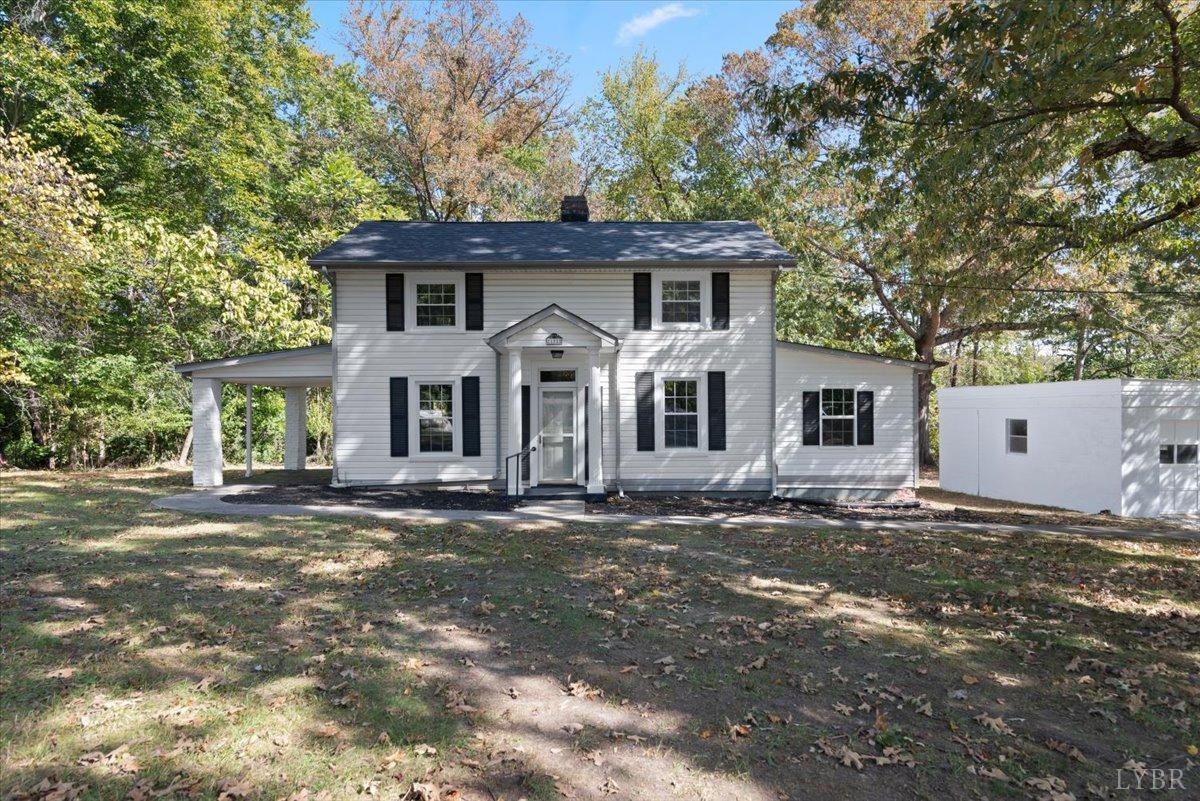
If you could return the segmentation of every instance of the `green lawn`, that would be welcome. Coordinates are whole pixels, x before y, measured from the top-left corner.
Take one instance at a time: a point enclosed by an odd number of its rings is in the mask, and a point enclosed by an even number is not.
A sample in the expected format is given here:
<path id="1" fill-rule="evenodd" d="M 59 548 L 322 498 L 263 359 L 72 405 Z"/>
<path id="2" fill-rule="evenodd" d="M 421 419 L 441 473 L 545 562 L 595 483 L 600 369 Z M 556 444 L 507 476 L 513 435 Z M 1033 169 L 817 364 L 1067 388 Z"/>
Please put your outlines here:
<path id="1" fill-rule="evenodd" d="M 1179 769 L 1189 793 L 1200 787 L 1200 772 L 1187 766 L 1200 738 L 1200 546 L 1184 542 L 1132 542 L 1052 536 L 528 524 L 414 526 L 365 520 L 201 518 L 151 509 L 148 502 L 185 485 L 179 473 L 129 472 L 97 474 L 0 474 L 3 526 L 0 598 L 0 798 L 396 798 L 440 792 L 442 799 L 595 798 L 1069 798 L 1117 792 L 1118 768 L 1127 787 L 1140 766 Z"/>

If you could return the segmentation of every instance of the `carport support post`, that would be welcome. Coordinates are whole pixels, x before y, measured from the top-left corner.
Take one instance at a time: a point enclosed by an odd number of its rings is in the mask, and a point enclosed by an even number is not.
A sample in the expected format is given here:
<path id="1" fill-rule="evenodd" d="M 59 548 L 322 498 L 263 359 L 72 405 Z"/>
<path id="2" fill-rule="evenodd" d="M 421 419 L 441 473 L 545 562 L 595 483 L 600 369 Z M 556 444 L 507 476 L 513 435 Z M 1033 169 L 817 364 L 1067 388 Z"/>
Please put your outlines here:
<path id="1" fill-rule="evenodd" d="M 304 470 L 306 466 L 306 437 L 307 433 L 306 416 L 306 386 L 290 386 L 285 388 L 285 425 L 284 448 L 284 468 L 288 470 Z"/>
<path id="2" fill-rule="evenodd" d="M 221 382 L 216 379 L 193 378 L 192 383 L 192 418 L 194 430 L 193 447 L 193 486 L 208 487 L 220 486 L 223 482 L 223 459 L 221 433 Z"/>
<path id="3" fill-rule="evenodd" d="M 245 476 L 249 478 L 252 474 L 253 464 L 252 439 L 253 397 L 253 385 L 247 384 L 245 390 L 246 395 L 245 408 L 245 427 L 244 436 L 245 458 Z"/>

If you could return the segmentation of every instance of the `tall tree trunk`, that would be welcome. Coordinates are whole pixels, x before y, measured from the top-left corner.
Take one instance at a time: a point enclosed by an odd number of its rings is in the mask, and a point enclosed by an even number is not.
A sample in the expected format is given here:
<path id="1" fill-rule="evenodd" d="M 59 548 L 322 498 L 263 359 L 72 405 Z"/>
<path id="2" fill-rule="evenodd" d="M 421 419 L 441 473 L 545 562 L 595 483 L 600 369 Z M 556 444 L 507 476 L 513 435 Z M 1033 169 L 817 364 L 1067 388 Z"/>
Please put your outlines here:
<path id="1" fill-rule="evenodd" d="M 177 460 L 179 466 L 186 466 L 188 457 L 192 446 L 194 434 L 194 426 L 189 426 Z"/>
<path id="2" fill-rule="evenodd" d="M 955 344 L 955 348 L 951 366 L 949 382 L 949 387 L 957 387 L 963 340 L 959 339 Z"/>
<path id="3" fill-rule="evenodd" d="M 978 365 L 979 343 L 978 337 L 973 340 L 971 379 L 971 386 L 978 386 Z"/>
<path id="4" fill-rule="evenodd" d="M 1078 381 L 1082 380 L 1088 352 L 1087 340 L 1088 326 L 1086 321 L 1082 319 L 1077 323 L 1074 357 L 1074 361 L 1073 380 Z"/>
<path id="5" fill-rule="evenodd" d="M 932 454 L 930 427 L 930 402 L 933 386 L 933 369 L 919 371 L 917 379 L 918 401 L 918 423 L 920 461 L 923 467 L 935 467 L 936 463 Z M 923 328 L 920 337 L 916 342 L 917 361 L 932 366 L 937 362 L 935 356 L 937 327 L 934 325 Z"/>
<path id="6" fill-rule="evenodd" d="M 45 431 L 42 425 L 40 414 L 41 412 L 41 401 L 35 389 L 31 386 L 26 388 L 27 411 L 30 423 L 31 433 L 34 443 L 40 446 L 44 446 L 47 444 Z"/>

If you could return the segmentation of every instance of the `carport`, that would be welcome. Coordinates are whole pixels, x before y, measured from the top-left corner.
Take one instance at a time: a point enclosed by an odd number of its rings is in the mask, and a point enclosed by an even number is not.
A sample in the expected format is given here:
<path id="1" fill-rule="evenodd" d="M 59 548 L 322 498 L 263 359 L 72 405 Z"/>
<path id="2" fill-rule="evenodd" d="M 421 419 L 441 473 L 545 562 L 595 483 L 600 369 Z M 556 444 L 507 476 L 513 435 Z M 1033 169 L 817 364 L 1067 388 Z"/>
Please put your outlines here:
<path id="1" fill-rule="evenodd" d="M 252 429 L 253 412 L 252 389 L 256 386 L 285 388 L 285 431 L 284 468 L 290 470 L 304 470 L 306 457 L 307 405 L 307 388 L 331 386 L 332 377 L 332 352 L 330 344 L 309 347 L 250 354 L 223 359 L 179 364 L 173 369 L 192 381 L 193 465 L 193 485 L 198 486 L 220 486 L 223 482 L 223 461 L 220 418 L 222 385 L 226 383 L 244 385 L 246 393 L 245 428 L 246 476 L 253 470 Z"/>

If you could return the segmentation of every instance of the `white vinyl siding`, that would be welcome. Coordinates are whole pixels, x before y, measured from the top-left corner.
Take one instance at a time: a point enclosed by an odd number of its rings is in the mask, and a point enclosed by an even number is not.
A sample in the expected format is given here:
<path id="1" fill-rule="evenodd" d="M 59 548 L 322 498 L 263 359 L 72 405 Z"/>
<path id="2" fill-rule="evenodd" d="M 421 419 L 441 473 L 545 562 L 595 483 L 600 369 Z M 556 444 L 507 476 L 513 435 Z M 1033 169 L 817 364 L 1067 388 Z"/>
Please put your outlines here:
<path id="1" fill-rule="evenodd" d="M 777 376 L 776 395 L 778 407 L 777 447 L 778 486 L 785 495 L 790 490 L 825 491 L 832 497 L 850 497 L 867 490 L 893 490 L 916 485 L 914 425 L 914 371 L 909 365 L 884 363 L 831 352 L 825 353 L 779 345 L 777 349 Z M 822 427 L 827 419 L 848 421 L 851 443 L 855 436 L 855 396 L 860 389 L 874 392 L 874 444 L 869 446 L 803 445 L 803 393 L 830 389 L 845 390 L 849 393 L 822 393 Z"/>
<path id="2" fill-rule="evenodd" d="M 338 478 L 343 483 L 397 483 L 423 481 L 491 480 L 496 474 L 496 354 L 485 343 L 486 337 L 554 303 L 623 339 L 616 382 L 610 381 L 611 354 L 600 356 L 604 475 L 608 489 L 616 488 L 614 396 L 619 393 L 621 404 L 621 476 L 624 489 L 769 489 L 770 477 L 769 445 L 772 410 L 769 392 L 773 334 L 770 270 L 741 268 L 730 271 L 730 329 L 633 330 L 632 270 L 488 270 L 484 279 L 484 331 L 434 331 L 413 326 L 401 336 L 384 332 L 384 270 L 345 269 L 337 272 L 337 401 L 336 442 Z M 390 458 L 388 451 L 388 378 L 394 376 L 416 377 L 479 376 L 482 456 L 451 460 Z M 677 375 L 704 376 L 708 370 L 726 372 L 727 450 L 704 453 L 702 459 L 681 451 L 636 451 L 635 374 L 642 371 Z M 707 299 L 712 281 L 710 269 L 671 269 L 668 274 L 700 281 Z M 415 285 L 438 273 L 405 269 L 406 297 L 415 296 Z M 507 454 L 508 391 L 504 391 L 500 416 L 502 456 Z M 501 385 L 507 385 L 507 358 L 500 358 Z M 525 384 L 537 383 L 526 358 Z"/>

